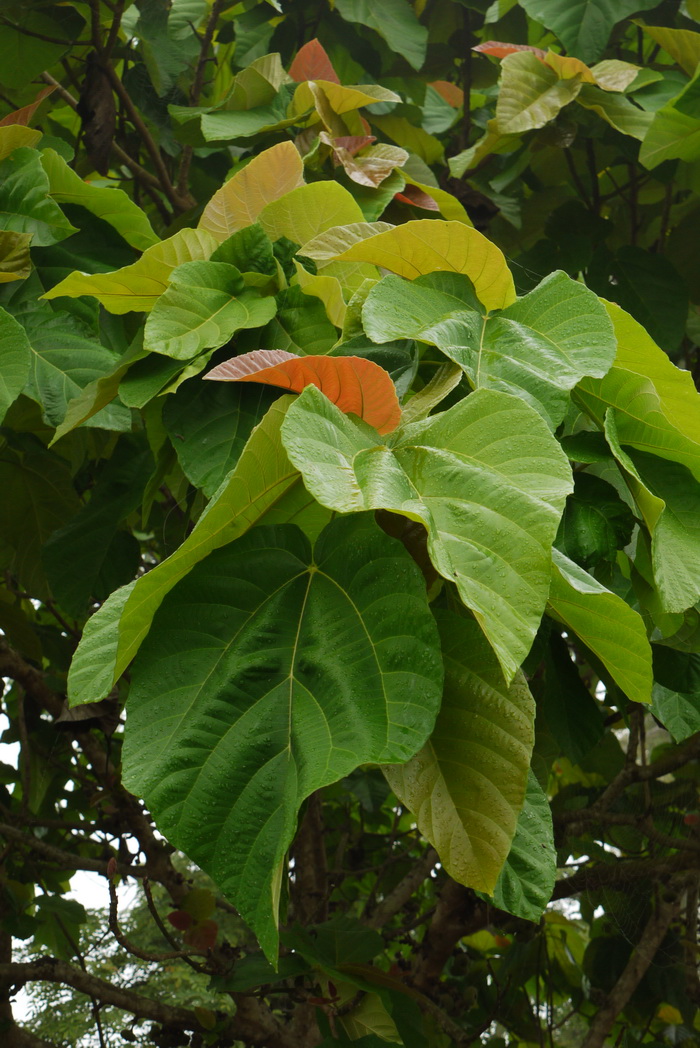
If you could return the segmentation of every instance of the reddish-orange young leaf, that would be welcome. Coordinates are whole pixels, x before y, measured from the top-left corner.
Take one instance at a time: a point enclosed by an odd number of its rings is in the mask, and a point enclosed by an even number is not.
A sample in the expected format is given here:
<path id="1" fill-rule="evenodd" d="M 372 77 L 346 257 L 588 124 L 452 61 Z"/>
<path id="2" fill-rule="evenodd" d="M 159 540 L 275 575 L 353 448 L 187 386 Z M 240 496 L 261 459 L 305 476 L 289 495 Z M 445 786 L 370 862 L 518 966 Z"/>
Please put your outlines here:
<path id="1" fill-rule="evenodd" d="M 191 928 L 194 922 L 192 915 L 182 910 L 176 910 L 167 914 L 167 919 L 172 926 L 179 931 L 184 932 Z"/>
<path id="2" fill-rule="evenodd" d="M 213 380 L 258 382 L 279 386 L 294 392 L 300 392 L 308 385 L 314 384 L 345 413 L 354 414 L 373 426 L 381 434 L 391 432 L 399 424 L 401 411 L 394 385 L 388 373 L 373 361 L 354 356 L 338 357 L 319 355 L 298 356 L 281 350 L 257 350 L 233 358 L 217 366 L 204 377 Z"/>
<path id="3" fill-rule="evenodd" d="M 439 206 L 433 198 L 417 187 L 407 183 L 402 192 L 395 194 L 395 199 L 401 202 L 427 210 L 440 211 Z"/>
<path id="4" fill-rule="evenodd" d="M 511 54 L 522 51 L 529 51 L 536 55 L 540 60 L 545 60 L 546 52 L 539 48 L 527 45 L 519 45 L 495 41 L 488 41 L 472 48 L 474 51 L 490 55 L 497 58 L 501 59 Z"/>
<path id="5" fill-rule="evenodd" d="M 218 924 L 214 921 L 210 919 L 198 923 L 193 927 L 187 931 L 183 937 L 185 943 L 197 949 L 205 950 L 212 949 L 215 945 L 218 933 Z"/>
<path id="6" fill-rule="evenodd" d="M 438 80 L 428 85 L 437 91 L 446 102 L 454 108 L 459 108 L 463 105 L 464 99 L 464 91 L 456 85 L 450 82 L 443 80 Z"/>
<path id="7" fill-rule="evenodd" d="M 334 69 L 327 53 L 317 39 L 313 39 L 303 46 L 298 52 L 289 69 L 289 74 L 295 82 L 301 82 L 312 80 L 326 80 L 340 85 L 340 80 Z"/>
<path id="8" fill-rule="evenodd" d="M 55 90 L 55 86 L 47 86 L 39 91 L 32 103 L 6 115 L 0 122 L 0 126 L 4 126 L 16 124 L 28 126 L 32 117 L 44 98 L 50 94 Z"/>

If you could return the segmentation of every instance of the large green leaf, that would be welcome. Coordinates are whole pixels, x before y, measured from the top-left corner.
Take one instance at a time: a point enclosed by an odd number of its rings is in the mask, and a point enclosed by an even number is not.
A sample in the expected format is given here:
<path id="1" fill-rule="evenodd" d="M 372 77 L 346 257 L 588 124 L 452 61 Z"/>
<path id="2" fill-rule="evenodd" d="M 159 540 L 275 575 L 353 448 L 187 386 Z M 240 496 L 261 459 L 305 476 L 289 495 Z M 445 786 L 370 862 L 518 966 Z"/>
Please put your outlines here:
<path id="1" fill-rule="evenodd" d="M 557 35 L 568 52 L 586 62 L 597 60 L 607 45 L 610 34 L 615 24 L 634 13 L 656 7 L 659 0 L 520 0 L 520 4 L 530 16 L 540 22 Z"/>
<path id="2" fill-rule="evenodd" d="M 361 311 L 365 330 L 374 341 L 383 342 L 399 338 L 412 338 L 436 345 L 443 353 L 462 367 L 473 386 L 496 389 L 522 396 L 556 428 L 568 409 L 569 392 L 585 375 L 604 376 L 615 359 L 616 344 L 612 324 L 597 296 L 561 271 L 546 277 L 538 287 L 501 312 L 484 315 L 457 274 L 436 273 L 410 282 L 389 275 L 371 290 Z"/>
<path id="3" fill-rule="evenodd" d="M 175 394 L 166 398 L 163 410 L 163 422 L 177 453 L 178 459 L 187 478 L 208 497 L 212 496 L 237 462 L 254 426 L 258 424 L 269 407 L 279 396 L 279 392 L 261 385 L 205 382 L 196 380 L 183 384 Z"/>
<path id="4" fill-rule="evenodd" d="M 644 139 L 654 118 L 652 114 L 644 111 L 635 105 L 624 95 L 603 90 L 594 85 L 584 84 L 576 98 L 577 103 L 587 109 L 594 111 L 615 129 L 640 141 Z"/>
<path id="5" fill-rule="evenodd" d="M 437 630 L 427 602 L 423 576 L 401 544 L 385 535 L 370 516 L 354 516 L 329 523 L 313 547 L 300 529 L 290 525 L 261 528 L 215 552 L 193 570 L 163 602 L 133 667 L 123 756 L 125 785 L 144 798 L 162 832 L 212 876 L 252 927 L 269 957 L 277 953 L 276 871 L 293 837 L 299 806 L 306 796 L 366 763 L 406 761 L 421 747 L 432 729 L 442 693 L 442 671 Z"/>
<path id="6" fill-rule="evenodd" d="M 414 69 L 419 70 L 424 64 L 428 39 L 428 29 L 420 24 L 411 5 L 404 0 L 384 0 L 380 3 L 375 3 L 370 0 L 335 0 L 335 6 L 340 15 L 349 22 L 358 23 L 376 31 L 393 51 L 405 57 Z"/>
<path id="7" fill-rule="evenodd" d="M 49 246 L 66 238 L 76 231 L 58 206 L 49 195 L 49 181 L 41 163 L 40 154 L 34 149 L 20 147 L 0 162 L 0 229 L 32 234 L 32 246 Z"/>
<path id="8" fill-rule="evenodd" d="M 499 92 L 497 100 L 495 118 L 489 125 L 490 129 L 500 134 L 519 134 L 543 126 L 555 118 L 563 107 L 573 101 L 581 89 L 582 84 L 580 76 L 575 75 L 561 80 L 554 71 L 531 52 L 522 51 L 508 55 L 503 59 Z"/>
<path id="9" fill-rule="evenodd" d="M 80 394 L 83 388 L 92 382 L 112 372 L 118 359 L 114 353 L 93 338 L 88 330 L 75 316 L 63 311 L 55 311 L 45 303 L 39 301 L 30 308 L 18 311 L 17 318 L 24 328 L 30 344 L 31 354 L 29 375 L 25 393 L 40 404 L 45 421 L 55 427 L 64 420 L 69 402 Z M 130 413 L 120 404 L 109 404 L 93 417 L 92 426 L 122 430 L 131 428 Z"/>
<path id="10" fill-rule="evenodd" d="M 292 521 L 307 526 L 312 533 L 324 526 L 329 514 L 319 507 L 305 489 L 298 471 L 291 465 L 280 438 L 280 426 L 292 398 L 284 397 L 274 403 L 261 423 L 252 433 L 235 468 L 221 485 L 185 542 L 170 556 L 137 581 L 134 588 L 125 587 L 115 592 L 90 620 L 71 666 L 68 685 L 71 705 L 95 701 L 104 697 L 135 655 L 163 598 L 190 569 L 212 551 L 237 538 L 258 522 L 273 523 Z"/>
<path id="11" fill-rule="evenodd" d="M 465 274 L 472 282 L 477 298 L 487 310 L 506 308 L 515 301 L 516 295 L 512 276 L 500 249 L 475 229 L 458 221 L 414 220 L 395 228 L 383 229 L 373 233 L 372 224 L 363 223 L 350 230 L 333 230 L 317 244 L 304 244 L 302 254 L 325 261 L 331 258 L 343 261 L 364 262 L 382 267 L 398 275 L 411 279 L 439 270 Z"/>
<path id="12" fill-rule="evenodd" d="M 131 311 L 147 311 L 152 309 L 158 297 L 166 290 L 173 270 L 185 262 L 209 258 L 218 245 L 218 241 L 209 231 L 184 228 L 171 237 L 148 248 L 137 262 L 118 270 L 109 273 L 90 275 L 76 271 L 64 279 L 43 296 L 48 299 L 64 296 L 73 297 L 88 295 L 95 297 L 109 312 L 121 314 Z"/>
<path id="13" fill-rule="evenodd" d="M 0 424 L 8 409 L 23 390 L 29 373 L 31 354 L 31 348 L 24 329 L 6 310 L 0 308 Z"/>
<path id="14" fill-rule="evenodd" d="M 659 718 L 677 742 L 681 742 L 700 730 L 700 654 L 679 652 L 660 645 L 655 645 L 653 658 L 655 683 L 652 695 L 652 709 L 655 716 Z"/>
<path id="15" fill-rule="evenodd" d="M 574 392 L 574 397 L 600 428 L 604 428 L 606 410 L 614 407 L 617 432 L 620 443 L 684 465 L 700 480 L 700 399 L 690 374 L 675 367 L 664 352 L 657 347 L 643 327 L 617 305 L 608 303 L 607 307 L 613 323 L 618 347 L 614 365 L 603 379 L 587 378 L 581 381 Z"/>
<path id="16" fill-rule="evenodd" d="M 142 251 L 159 242 L 144 212 L 123 190 L 92 185 L 80 178 L 53 149 L 45 149 L 41 155 L 41 164 L 48 178 L 48 191 L 53 200 L 59 203 L 80 205 L 99 218 L 109 223 L 133 247 Z"/>
<path id="17" fill-rule="evenodd" d="M 66 523 L 80 508 L 68 466 L 62 458 L 46 450 L 35 440 L 26 439 L 14 446 L 6 445 L 0 452 L 0 564 L 13 572 L 22 588 L 35 597 L 45 599 L 50 595 L 41 560 L 41 550 L 52 532 Z"/>
<path id="18" fill-rule="evenodd" d="M 652 679 L 651 649 L 641 617 L 624 600 L 605 588 L 590 575 L 555 548 L 552 557 L 552 578 L 548 609 L 550 614 L 580 638 L 583 642 L 601 661 L 617 685 L 632 701 L 648 703 L 651 697 Z"/>
<path id="19" fill-rule="evenodd" d="M 552 816 L 548 800 L 535 775 L 529 770 L 524 803 L 519 815 L 516 829 L 511 848 L 493 891 L 493 903 L 500 909 L 525 919 L 538 922 L 551 897 L 556 877 L 557 859 L 553 836 Z"/>
<path id="20" fill-rule="evenodd" d="M 235 267 L 224 262 L 194 261 L 184 263 L 171 272 L 169 285 L 155 304 L 146 321 L 144 333 L 144 348 L 181 360 L 189 360 L 206 349 L 222 347 L 237 330 L 262 326 L 274 316 L 277 307 L 273 297 L 262 297 L 253 289 L 246 289 L 240 271 Z"/>
<path id="21" fill-rule="evenodd" d="M 524 678 L 520 673 L 509 687 L 505 687 L 498 663 L 474 620 L 447 612 L 439 615 L 445 670 L 445 686 L 443 700 L 435 728 L 425 747 L 406 765 L 384 768 L 387 779 L 400 801 L 414 813 L 419 829 L 437 849 L 442 864 L 453 879 L 481 891 L 492 892 L 512 842 L 525 793 L 534 738 L 534 702 Z"/>
<path id="22" fill-rule="evenodd" d="M 472 610 L 498 657 L 507 679 L 511 679 L 531 646 L 545 606 L 549 586 L 550 552 L 567 493 L 571 490 L 571 473 L 564 455 L 542 418 L 520 399 L 492 390 L 478 390 L 444 413 L 399 429 L 390 438 L 382 438 L 371 428 L 347 417 L 314 387 L 307 387 L 290 409 L 281 431 L 289 456 L 304 476 L 304 483 L 321 504 L 342 513 L 384 508 L 418 521 L 427 528 L 429 556 L 439 573 L 456 584 L 462 600 Z"/>
<path id="23" fill-rule="evenodd" d="M 681 612 L 693 606 L 700 597 L 700 484 L 685 466 L 679 463 L 665 461 L 658 457 L 638 450 L 625 449 L 620 445 L 616 413 L 610 409 L 606 416 L 605 433 L 651 536 L 652 565 L 654 579 L 662 608 L 669 612 Z"/>

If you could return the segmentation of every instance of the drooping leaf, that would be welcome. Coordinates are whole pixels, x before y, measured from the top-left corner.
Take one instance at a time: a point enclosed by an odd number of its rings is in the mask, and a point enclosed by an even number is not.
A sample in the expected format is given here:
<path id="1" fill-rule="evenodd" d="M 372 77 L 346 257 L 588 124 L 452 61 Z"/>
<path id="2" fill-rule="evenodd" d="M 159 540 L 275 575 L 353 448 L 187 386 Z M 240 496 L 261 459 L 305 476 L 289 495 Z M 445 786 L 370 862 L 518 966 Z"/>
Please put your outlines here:
<path id="1" fill-rule="evenodd" d="M 396 388 L 397 396 L 401 399 L 406 395 L 417 373 L 418 363 L 418 353 L 416 344 L 410 341 L 400 341 L 376 346 L 362 334 L 335 345 L 331 351 L 332 356 L 359 356 L 373 361 L 389 373 Z"/>
<path id="2" fill-rule="evenodd" d="M 370 517 L 353 516 L 331 522 L 313 547 L 293 525 L 260 529 L 215 552 L 193 570 L 163 602 L 133 667 L 124 755 L 126 787 L 143 796 L 162 831 L 213 877 L 253 928 L 268 956 L 275 958 L 277 950 L 274 874 L 293 836 L 299 805 L 311 792 L 342 777 L 362 763 L 406 760 L 420 748 L 432 729 L 443 689 L 438 637 L 420 572 L 401 545 L 384 534 Z M 196 604 L 196 626 L 189 625 Z M 377 561 L 391 569 L 378 571 Z"/>
<path id="3" fill-rule="evenodd" d="M 6 310 L 0 308 L 0 425 L 10 406 L 23 390 L 29 373 L 31 354 L 31 348 L 24 329 Z"/>
<path id="4" fill-rule="evenodd" d="M 154 232 L 144 212 L 123 190 L 92 185 L 80 178 L 54 150 L 49 148 L 41 152 L 41 164 L 48 179 L 48 190 L 51 198 L 60 204 L 78 204 L 109 224 L 133 247 L 142 251 L 158 243 L 158 238 Z"/>
<path id="5" fill-rule="evenodd" d="M 601 739 L 605 730 L 604 719 L 595 700 L 582 680 L 578 669 L 572 659 L 566 642 L 559 633 L 552 630 L 545 656 L 545 671 L 542 707 L 548 728 L 565 756 L 575 764 L 579 763 Z"/>
<path id="6" fill-rule="evenodd" d="M 314 387 L 307 387 L 290 409 L 281 432 L 291 460 L 302 471 L 305 485 L 321 504 L 342 514 L 365 509 L 387 509 L 422 523 L 428 531 L 428 552 L 437 571 L 457 585 L 461 599 L 472 611 L 496 653 L 507 679 L 511 679 L 531 646 L 543 612 L 549 586 L 550 550 L 566 496 L 571 489 L 570 471 L 563 454 L 540 415 L 518 398 L 490 390 L 478 390 L 445 412 L 401 429 L 385 443 L 369 428 L 348 418 Z"/>
<path id="7" fill-rule="evenodd" d="M 234 266 L 222 262 L 195 261 L 184 263 L 172 271 L 167 288 L 155 304 L 146 321 L 144 332 L 144 348 L 181 360 L 190 360 L 206 349 L 215 348 L 225 345 L 235 332 L 246 328 L 261 327 L 274 316 L 277 307 L 273 297 L 261 297 L 252 289 L 246 289 L 240 273 Z"/>
<path id="8" fill-rule="evenodd" d="M 230 471 L 235 467 L 255 425 L 257 425 L 278 395 L 277 391 L 248 385 L 206 384 L 195 380 L 183 384 L 175 394 L 167 397 L 163 409 L 163 422 L 186 477 L 208 497 L 213 496 Z"/>
<path id="9" fill-rule="evenodd" d="M 32 264 L 29 251 L 29 247 L 33 233 L 18 233 L 5 230 L 0 232 L 0 283 L 7 283 L 26 278 L 31 271 Z"/>
<path id="10" fill-rule="evenodd" d="M 49 195 L 49 181 L 41 164 L 40 154 L 34 149 L 19 147 L 0 162 L 0 229 L 21 233 L 32 234 L 32 246 L 48 246 L 60 241 L 77 231 Z M 3 130 L 15 133 L 25 130 L 18 125 Z"/>
<path id="11" fill-rule="evenodd" d="M 657 6 L 657 0 L 520 0 L 522 6 L 530 17 L 535 19 L 554 32 L 569 53 L 587 62 L 598 59 L 606 46 L 611 32 L 616 23 L 637 12 Z"/>
<path id="12" fill-rule="evenodd" d="M 603 379 L 586 378 L 581 381 L 574 391 L 574 398 L 602 430 L 605 424 L 605 413 L 610 406 L 614 409 L 617 434 L 621 444 L 684 464 L 700 481 L 700 400 L 689 373 L 674 366 L 664 352 L 658 348 L 642 326 L 615 304 L 608 304 L 607 308 L 614 326 L 617 343 L 617 352 L 614 365 Z"/>
<path id="13" fill-rule="evenodd" d="M 400 338 L 412 338 L 433 344 L 464 370 L 473 386 L 491 388 L 522 396 L 556 428 L 564 416 L 569 404 L 568 392 L 586 375 L 605 376 L 614 359 L 616 346 L 612 325 L 598 297 L 560 271 L 545 278 L 537 288 L 499 313 L 484 316 L 468 287 L 448 274 L 433 274 L 408 282 L 396 277 L 387 277 L 371 289 L 362 310 L 363 324 L 370 338 L 379 342 Z"/>
<path id="14" fill-rule="evenodd" d="M 399 146 L 418 157 L 427 165 L 438 163 L 444 156 L 444 145 L 437 137 L 427 132 L 423 127 L 404 116 L 393 113 L 381 116 L 372 115 L 372 125 L 376 128 L 385 136 L 393 140 Z"/>
<path id="15" fill-rule="evenodd" d="M 280 426 L 291 400 L 285 397 L 274 403 L 261 423 L 253 430 L 236 466 L 215 494 L 191 533 L 175 552 L 132 585 L 117 590 L 89 621 L 71 666 L 68 685 L 71 706 L 99 700 L 109 693 L 114 683 L 134 657 L 163 598 L 190 569 L 212 551 L 234 540 L 259 522 L 272 523 L 307 520 L 320 531 L 329 517 L 305 490 L 299 473 L 289 460 L 280 438 Z"/>
<path id="16" fill-rule="evenodd" d="M 653 40 L 676 61 L 689 76 L 693 77 L 700 62 L 700 33 L 692 30 L 660 26 L 649 26 L 641 23 L 641 30 Z"/>
<path id="17" fill-rule="evenodd" d="M 664 461 L 655 455 L 621 447 L 616 414 L 611 408 L 606 415 L 605 431 L 608 442 L 621 468 L 650 533 L 653 574 L 661 605 L 666 612 L 681 612 L 693 606 L 700 598 L 700 484 L 685 466 L 679 463 Z"/>
<path id="18" fill-rule="evenodd" d="M 48 95 L 52 94 L 55 89 L 55 85 L 49 85 L 39 90 L 33 102 L 18 109 L 8 114 L 0 120 L 0 127 L 11 125 L 21 125 L 28 126 L 41 103 Z"/>
<path id="19" fill-rule="evenodd" d="M 406 765 L 384 768 L 385 775 L 400 801 L 412 811 L 422 834 L 436 847 L 442 865 L 455 880 L 480 891 L 492 892 L 508 854 L 525 794 L 534 736 L 534 702 L 522 674 L 508 687 L 504 685 L 500 668 L 475 621 L 450 613 L 442 613 L 439 617 L 445 667 L 445 691 L 435 728 L 425 747 Z"/>
<path id="20" fill-rule="evenodd" d="M 338 328 L 342 328 L 346 314 L 346 306 L 343 296 L 341 283 L 335 276 L 311 274 L 295 259 L 295 266 L 299 285 L 305 294 L 319 299 L 323 304 L 327 315 L 332 324 Z"/>
<path id="21" fill-rule="evenodd" d="M 346 414 L 354 414 L 383 434 L 393 431 L 400 421 L 401 413 L 394 385 L 386 371 L 370 360 L 349 356 L 297 356 L 283 351 L 259 350 L 232 358 L 214 368 L 204 378 L 221 381 L 262 382 L 298 392 L 310 384 L 317 387 Z"/>
<path id="22" fill-rule="evenodd" d="M 653 114 L 644 111 L 630 101 L 626 96 L 619 94 L 612 94 L 597 87 L 584 84 L 576 99 L 577 104 L 595 112 L 618 131 L 643 141 L 653 120 Z"/>
<path id="23" fill-rule="evenodd" d="M 549 612 L 582 640 L 585 645 L 598 657 L 621 690 L 634 702 L 650 703 L 652 682 L 651 650 L 642 618 L 624 600 L 605 588 L 590 575 L 555 548 L 552 553 L 552 579 L 549 600 Z"/>
<path id="24" fill-rule="evenodd" d="M 553 836 L 552 815 L 547 797 L 531 769 L 528 773 L 526 793 L 509 853 L 501 870 L 493 892 L 493 902 L 498 908 L 527 920 L 538 922 L 551 898 L 556 878 L 557 860 Z"/>
<path id="25" fill-rule="evenodd" d="M 360 23 L 376 31 L 393 51 L 405 57 L 412 67 L 417 70 L 421 68 L 425 59 L 428 37 L 428 29 L 420 24 L 411 6 L 402 0 L 385 0 L 380 4 L 372 3 L 372 0 L 336 0 L 336 8 L 341 16 L 349 22 Z"/>
<path id="26" fill-rule="evenodd" d="M 515 290 L 512 276 L 500 249 L 476 230 L 461 222 L 434 220 L 414 220 L 397 227 L 373 233 L 367 226 L 356 227 L 358 236 L 363 237 L 347 244 L 346 236 L 354 232 L 333 231 L 316 244 L 305 243 L 302 253 L 312 258 L 367 262 L 382 267 L 399 276 L 411 279 L 437 271 L 463 273 L 471 280 L 478 300 L 489 310 L 506 308 L 515 301 Z"/>
<path id="27" fill-rule="evenodd" d="M 43 295 L 47 300 L 62 296 L 75 297 L 89 295 L 95 297 L 111 313 L 121 314 L 133 311 L 148 311 L 152 309 L 158 297 L 166 290 L 173 270 L 187 261 L 208 259 L 218 245 L 217 239 L 209 231 L 184 228 L 171 237 L 148 248 L 137 262 L 110 273 L 90 275 L 75 271 Z"/>
<path id="28" fill-rule="evenodd" d="M 543 126 L 556 117 L 562 108 L 573 101 L 581 89 L 582 83 L 580 74 L 561 80 L 555 72 L 529 51 L 520 51 L 505 57 L 502 62 L 501 81 L 492 130 L 500 134 L 519 134 Z"/>
<path id="29" fill-rule="evenodd" d="M 199 221 L 199 227 L 212 233 L 218 240 L 223 241 L 238 230 L 253 224 L 267 205 L 304 184 L 302 158 L 292 142 L 286 141 L 261 152 L 222 186 L 214 195 L 206 206 Z"/>

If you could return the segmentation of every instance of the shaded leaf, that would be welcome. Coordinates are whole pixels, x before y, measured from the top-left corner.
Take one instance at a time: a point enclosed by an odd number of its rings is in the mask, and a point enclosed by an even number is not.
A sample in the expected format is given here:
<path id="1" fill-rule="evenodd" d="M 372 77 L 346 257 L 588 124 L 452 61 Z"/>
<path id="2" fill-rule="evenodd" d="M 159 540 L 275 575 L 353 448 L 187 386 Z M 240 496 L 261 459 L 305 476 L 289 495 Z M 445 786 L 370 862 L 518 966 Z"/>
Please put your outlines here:
<path id="1" fill-rule="evenodd" d="M 0 308 L 0 424 L 8 409 L 23 390 L 29 373 L 31 354 L 31 348 L 24 329 L 6 310 Z"/>
<path id="2" fill-rule="evenodd" d="M 3 230 L 0 234 L 0 283 L 7 283 L 26 278 L 30 274 L 32 266 L 29 250 L 29 246 L 32 239 L 32 233 L 19 233 Z"/>
<path id="3" fill-rule="evenodd" d="M 382 0 L 381 4 L 374 3 L 370 0 L 336 0 L 335 6 L 339 13 L 346 21 L 359 23 L 375 30 L 382 38 L 391 50 L 405 57 L 412 67 L 417 70 L 421 68 L 425 59 L 428 37 L 428 29 L 420 24 L 411 6 L 402 0 Z"/>
<path id="4" fill-rule="evenodd" d="M 183 384 L 174 395 L 167 397 L 163 408 L 163 422 L 186 477 L 208 497 L 212 496 L 239 460 L 242 450 L 252 431 L 279 394 L 275 391 L 247 386 L 205 384 L 196 380 Z"/>
<path id="5" fill-rule="evenodd" d="M 297 393 L 310 384 L 315 386 L 345 413 L 355 415 L 374 427 L 380 433 L 388 433 L 395 429 L 400 420 L 401 412 L 394 386 L 387 372 L 370 360 L 352 356 L 297 356 L 283 351 L 259 350 L 232 358 L 214 368 L 204 378 L 222 381 L 261 382 L 279 386 Z"/>
<path id="6" fill-rule="evenodd" d="M 574 475 L 574 492 L 567 500 L 556 542 L 557 547 L 568 557 L 587 569 L 593 568 L 602 561 L 614 562 L 618 550 L 629 544 L 635 524 L 634 516 L 628 506 L 622 501 L 614 488 L 604 480 L 590 473 L 578 471 Z"/>
<path id="7" fill-rule="evenodd" d="M 543 709 L 547 724 L 562 753 L 575 764 L 579 763 L 602 738 L 605 728 L 604 719 L 595 700 L 581 678 L 579 671 L 572 659 L 567 644 L 554 629 L 550 635 L 548 647 L 545 654 L 545 677 L 542 697 Z"/>
<path id="8" fill-rule="evenodd" d="M 445 668 L 445 691 L 435 728 L 426 746 L 406 765 L 383 768 L 388 781 L 400 801 L 412 811 L 422 834 L 436 847 L 442 865 L 456 881 L 481 891 L 492 892 L 510 848 L 525 793 L 534 736 L 534 703 L 523 675 L 519 675 L 508 688 L 504 684 L 498 663 L 474 620 L 448 613 L 438 615 Z"/>
<path id="9" fill-rule="evenodd" d="M 537 20 L 556 34 L 568 52 L 585 61 L 595 61 L 603 51 L 615 24 L 634 13 L 656 7 L 658 0 L 521 0 L 521 5 L 530 17 Z"/>

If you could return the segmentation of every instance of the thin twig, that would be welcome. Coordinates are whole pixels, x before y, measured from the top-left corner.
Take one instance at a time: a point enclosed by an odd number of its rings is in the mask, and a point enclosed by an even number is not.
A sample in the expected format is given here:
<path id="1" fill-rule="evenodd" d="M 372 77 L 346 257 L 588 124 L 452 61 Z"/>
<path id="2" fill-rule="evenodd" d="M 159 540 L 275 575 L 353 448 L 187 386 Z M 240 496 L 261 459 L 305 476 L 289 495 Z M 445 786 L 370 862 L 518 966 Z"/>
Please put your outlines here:
<path id="1" fill-rule="evenodd" d="M 204 78 L 209 49 L 212 43 L 218 20 L 224 5 L 224 0 L 214 0 L 212 7 L 201 41 L 200 51 L 189 95 L 190 105 L 194 107 L 198 105 L 204 83 Z M 189 172 L 193 155 L 193 146 L 185 145 L 182 152 L 177 180 L 177 192 L 183 197 L 187 195 L 188 191 Z"/>

